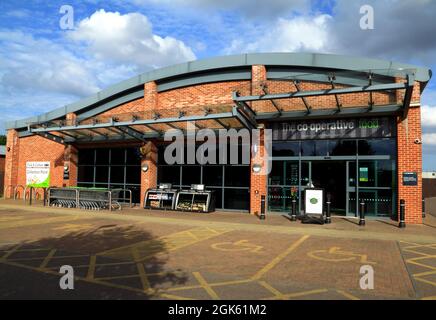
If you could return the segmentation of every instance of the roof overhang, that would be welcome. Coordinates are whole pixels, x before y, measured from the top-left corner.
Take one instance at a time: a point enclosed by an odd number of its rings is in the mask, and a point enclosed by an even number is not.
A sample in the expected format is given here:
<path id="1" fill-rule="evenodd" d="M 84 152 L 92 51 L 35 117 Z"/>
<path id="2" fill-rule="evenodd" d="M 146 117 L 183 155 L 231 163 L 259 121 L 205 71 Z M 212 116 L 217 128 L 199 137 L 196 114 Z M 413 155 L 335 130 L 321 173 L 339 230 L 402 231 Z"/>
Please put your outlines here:
<path id="1" fill-rule="evenodd" d="M 245 80 L 251 79 L 251 65 L 265 65 L 267 69 L 267 75 L 269 79 L 283 78 L 284 76 L 297 77 L 301 80 L 314 81 L 326 81 L 330 72 L 336 72 L 338 83 L 354 86 L 361 84 L 362 73 L 371 72 L 375 75 L 373 85 L 384 84 L 405 70 L 413 70 L 416 81 L 426 84 L 431 78 L 431 70 L 421 67 L 389 61 L 328 54 L 296 53 L 255 53 L 248 54 L 218 57 L 179 64 L 147 72 L 134 77 L 103 90 L 92 96 L 41 115 L 22 120 L 7 122 L 6 129 L 25 129 L 30 124 L 49 122 L 64 117 L 69 113 L 76 113 L 80 120 L 91 117 L 122 104 L 140 98 L 143 94 L 143 84 L 155 80 L 158 86 L 158 92 L 190 85 L 222 81 Z"/>

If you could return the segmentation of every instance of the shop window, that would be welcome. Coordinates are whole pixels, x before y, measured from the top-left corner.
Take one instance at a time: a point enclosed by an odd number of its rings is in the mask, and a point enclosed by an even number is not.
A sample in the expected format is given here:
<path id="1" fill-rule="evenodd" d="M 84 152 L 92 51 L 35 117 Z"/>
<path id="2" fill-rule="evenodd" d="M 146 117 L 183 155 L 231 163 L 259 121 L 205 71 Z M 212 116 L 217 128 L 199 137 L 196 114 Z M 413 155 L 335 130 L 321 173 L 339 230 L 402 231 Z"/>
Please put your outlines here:
<path id="1" fill-rule="evenodd" d="M 281 141 L 279 142 L 273 142 L 272 149 L 272 156 L 275 157 L 298 157 L 300 152 L 300 142 L 285 142 Z"/>
<path id="2" fill-rule="evenodd" d="M 224 170 L 225 172 L 225 186 L 238 187 L 244 187 L 249 186 L 250 182 L 250 174 L 249 167 L 247 166 L 225 166 Z"/>
<path id="3" fill-rule="evenodd" d="M 175 186 L 179 186 L 181 184 L 180 177 L 180 173 L 181 167 L 179 166 L 159 166 L 158 169 L 158 182 L 161 183 L 170 183 Z"/>
<path id="4" fill-rule="evenodd" d="M 203 183 L 207 186 L 222 186 L 223 184 L 223 166 L 204 166 L 203 169 Z"/>
<path id="5" fill-rule="evenodd" d="M 285 185 L 292 186 L 296 186 L 298 185 L 299 173 L 299 165 L 298 161 L 286 161 L 285 164 Z"/>
<path id="6" fill-rule="evenodd" d="M 96 164 L 99 165 L 108 165 L 109 163 L 109 149 L 96 149 Z"/>
<path id="7" fill-rule="evenodd" d="M 367 155 L 369 156 L 374 155 L 386 155 L 395 156 L 396 152 L 396 145 L 394 139 L 370 139 L 366 140 L 358 140 L 358 155 Z"/>
<path id="8" fill-rule="evenodd" d="M 78 169 L 78 181 L 83 182 L 93 183 L 94 181 L 94 166 L 79 166 Z"/>
<path id="9" fill-rule="evenodd" d="M 268 181 L 268 185 L 284 185 L 284 161 L 272 161 L 272 166 L 271 171 L 269 175 Z"/>
<path id="10" fill-rule="evenodd" d="M 182 185 L 186 186 L 190 186 L 192 184 L 200 184 L 201 182 L 201 167 L 199 166 L 192 166 L 186 165 L 188 166 L 182 166 Z"/>
<path id="11" fill-rule="evenodd" d="M 108 183 L 109 181 L 109 167 L 105 166 L 96 166 L 95 177 L 95 182 L 98 183 Z"/>
<path id="12" fill-rule="evenodd" d="M 123 166 L 112 166 L 110 170 L 111 179 L 111 183 L 124 183 L 125 167 Z"/>
<path id="13" fill-rule="evenodd" d="M 357 145 L 356 140 L 330 140 L 329 143 L 329 155 L 332 156 L 352 156 L 356 155 L 357 149 Z"/>
<path id="14" fill-rule="evenodd" d="M 130 148 L 126 149 L 126 164 L 129 165 L 137 165 L 141 163 L 141 156 L 139 148 Z"/>
<path id="15" fill-rule="evenodd" d="M 80 149 L 78 153 L 79 163 L 81 165 L 94 165 L 95 159 L 95 149 Z"/>
<path id="16" fill-rule="evenodd" d="M 247 189 L 230 189 L 226 188 L 225 190 L 224 188 L 224 209 L 245 210 L 249 210 L 249 190 Z"/>
<path id="17" fill-rule="evenodd" d="M 305 141 L 302 141 L 301 146 L 301 152 L 302 156 L 327 156 L 328 154 L 329 147 L 328 146 L 328 140 L 309 140 Z"/>
<path id="18" fill-rule="evenodd" d="M 139 166 L 126 166 L 126 183 L 129 184 L 140 184 L 141 171 L 141 167 Z"/>
<path id="19" fill-rule="evenodd" d="M 125 149 L 121 148 L 114 148 L 116 149 L 111 149 L 111 164 L 114 165 L 121 165 L 125 163 Z"/>

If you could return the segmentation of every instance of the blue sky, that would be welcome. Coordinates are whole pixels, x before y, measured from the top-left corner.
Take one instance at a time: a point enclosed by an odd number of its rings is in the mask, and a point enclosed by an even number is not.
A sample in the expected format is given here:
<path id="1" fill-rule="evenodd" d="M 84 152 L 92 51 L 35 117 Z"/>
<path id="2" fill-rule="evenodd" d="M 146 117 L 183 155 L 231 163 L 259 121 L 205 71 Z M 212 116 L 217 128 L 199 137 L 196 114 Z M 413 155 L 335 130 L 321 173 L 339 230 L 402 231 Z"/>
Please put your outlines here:
<path id="1" fill-rule="evenodd" d="M 434 15 L 436 11 L 436 1 L 422 0 L 411 1 L 407 0 L 275 0 L 263 1 L 241 0 L 147 0 L 67 1 L 17 0 L 19 1 L 0 1 L 0 133 L 4 133 L 4 121 L 23 118 L 59 107 L 87 96 L 114 83 L 148 70 L 186 61 L 221 55 L 251 52 L 319 52 L 354 55 L 385 59 L 426 66 L 436 71 L 436 41 Z M 436 170 L 436 84 L 433 78 L 428 85 L 422 98 L 424 170 Z M 365 3 L 374 7 L 375 30 L 361 30 L 359 26 L 360 15 L 359 10 Z M 62 30 L 58 23 L 63 15 L 59 11 L 62 5 L 71 5 L 74 10 L 74 29 Z"/>

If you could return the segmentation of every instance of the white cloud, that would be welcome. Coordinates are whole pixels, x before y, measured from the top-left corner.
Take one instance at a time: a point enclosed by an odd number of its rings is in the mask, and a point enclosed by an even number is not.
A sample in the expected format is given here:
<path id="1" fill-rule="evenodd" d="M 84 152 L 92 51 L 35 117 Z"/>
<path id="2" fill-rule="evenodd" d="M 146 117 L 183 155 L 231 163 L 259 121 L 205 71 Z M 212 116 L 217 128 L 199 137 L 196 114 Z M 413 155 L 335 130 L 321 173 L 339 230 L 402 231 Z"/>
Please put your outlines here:
<path id="1" fill-rule="evenodd" d="M 170 7 L 187 8 L 211 12 L 218 10 L 222 10 L 234 13 L 235 12 L 245 17 L 256 18 L 274 18 L 278 16 L 282 16 L 290 12 L 307 12 L 310 8 L 310 0 L 274 0 L 264 1 L 242 0 L 177 0 L 127 0 L 130 2 L 139 6 L 146 6 L 150 4 L 165 5 Z"/>
<path id="2" fill-rule="evenodd" d="M 425 127 L 434 127 L 436 130 L 436 107 L 431 107 L 427 105 L 423 105 L 421 108 L 421 118 L 422 126 Z"/>
<path id="3" fill-rule="evenodd" d="M 325 14 L 315 16 L 300 16 L 290 19 L 279 18 L 275 24 L 269 28 L 267 27 L 257 30 L 251 39 L 241 38 L 233 41 L 230 47 L 225 49 L 225 53 L 254 52 L 264 51 L 273 52 L 311 51 L 325 51 L 328 39 L 328 33 L 327 26 L 332 17 Z"/>
<path id="4" fill-rule="evenodd" d="M 32 36 L 18 31 L 0 30 L 0 69 L 1 74 L 0 85 L 5 88 L 11 90 L 36 90 L 47 91 L 82 96 L 91 94 L 99 90 L 96 77 L 92 74 L 88 68 L 89 64 L 84 60 L 77 57 L 62 46 L 50 40 L 44 39 L 37 39 Z"/>
<path id="5" fill-rule="evenodd" d="M 422 135 L 423 145 L 428 146 L 435 146 L 436 148 L 436 133 L 427 133 Z"/>
<path id="6" fill-rule="evenodd" d="M 191 49 L 181 41 L 170 36 L 162 37 L 152 33 L 152 26 L 147 17 L 139 13 L 129 13 L 123 15 L 117 12 L 107 12 L 101 9 L 79 23 L 77 29 L 69 33 L 70 39 L 85 43 L 89 52 L 93 55 L 95 59 L 138 66 L 141 69 L 146 69 L 155 68 L 196 59 L 195 55 Z"/>

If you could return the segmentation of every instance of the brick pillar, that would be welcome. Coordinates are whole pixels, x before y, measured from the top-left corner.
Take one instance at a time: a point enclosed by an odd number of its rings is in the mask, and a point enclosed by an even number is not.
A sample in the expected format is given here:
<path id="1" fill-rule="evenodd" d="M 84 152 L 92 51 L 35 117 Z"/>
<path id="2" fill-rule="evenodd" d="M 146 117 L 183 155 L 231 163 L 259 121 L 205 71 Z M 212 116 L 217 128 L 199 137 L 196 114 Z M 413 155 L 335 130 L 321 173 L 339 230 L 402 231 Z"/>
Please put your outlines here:
<path id="1" fill-rule="evenodd" d="M 260 139 L 260 144 L 258 148 L 257 154 L 253 156 L 253 152 L 251 152 L 251 159 L 250 172 L 251 176 L 250 181 L 250 214 L 261 214 L 261 196 L 264 195 L 267 203 L 267 179 L 268 175 L 266 171 L 266 165 L 264 161 L 265 152 L 263 135 L 265 131 L 261 130 Z M 257 164 L 262 166 L 260 173 L 253 173 L 253 166 Z M 252 146 L 257 142 L 253 140 Z"/>
<path id="2" fill-rule="evenodd" d="M 252 68 L 251 92 L 252 95 L 263 95 L 264 91 L 262 89 L 262 85 L 266 84 L 267 76 L 266 69 L 264 65 L 253 65 Z M 257 101 L 250 104 L 253 110 L 269 110 L 269 106 L 271 105 L 271 101 Z"/>
<path id="3" fill-rule="evenodd" d="M 78 150 L 74 145 L 69 145 L 65 147 L 64 154 L 64 165 L 69 167 L 69 180 L 63 180 L 63 184 L 66 186 L 77 186 L 78 172 Z M 67 124 L 71 125 L 74 124 L 77 117 L 75 113 L 68 113 L 66 116 Z"/>
<path id="4" fill-rule="evenodd" d="M 158 97 L 157 86 L 156 82 L 152 81 L 144 84 L 144 94 L 145 110 L 147 111 L 154 110 L 157 108 L 158 104 Z"/>
<path id="5" fill-rule="evenodd" d="M 68 180 L 64 180 L 63 184 L 67 186 L 77 186 L 78 172 L 78 150 L 75 146 L 71 145 L 69 145 L 65 148 L 64 157 L 64 166 L 68 166 L 69 168 L 69 178 Z"/>
<path id="6" fill-rule="evenodd" d="M 5 166 L 5 176 L 4 180 L 5 196 L 8 197 L 13 197 L 13 188 L 8 187 L 11 185 L 16 186 L 18 182 L 18 170 L 19 148 L 19 139 L 18 134 L 16 130 L 8 130 L 7 133 L 6 149 Z"/>
<path id="7" fill-rule="evenodd" d="M 149 141 L 144 149 L 147 149 L 146 153 L 143 157 L 141 161 L 141 189 L 140 193 L 141 201 L 141 208 L 144 204 L 144 200 L 145 192 L 150 188 L 155 188 L 157 185 L 157 149 L 154 143 Z M 148 169 L 145 173 L 142 169 L 144 165 L 148 165 Z"/>
<path id="8" fill-rule="evenodd" d="M 415 83 L 410 107 L 406 118 L 399 117 L 397 123 L 397 150 L 398 154 L 397 167 L 398 177 L 397 175 L 398 189 L 397 210 L 399 215 L 399 203 L 400 199 L 404 199 L 406 203 L 406 223 L 414 224 L 418 224 L 422 223 L 422 145 L 415 143 L 415 139 L 421 140 L 422 136 L 421 127 L 420 92 L 419 83 Z M 416 172 L 418 180 L 418 186 L 403 186 L 402 176 L 403 172 Z"/>

